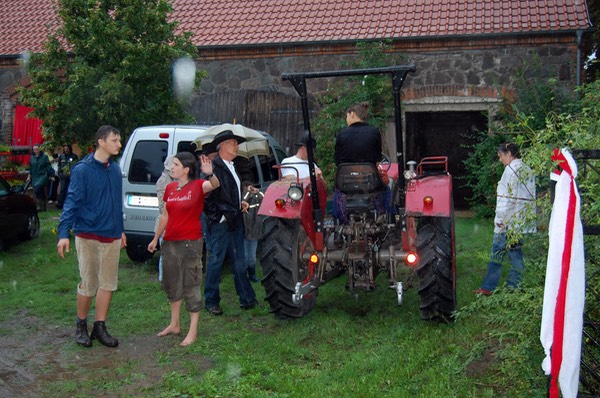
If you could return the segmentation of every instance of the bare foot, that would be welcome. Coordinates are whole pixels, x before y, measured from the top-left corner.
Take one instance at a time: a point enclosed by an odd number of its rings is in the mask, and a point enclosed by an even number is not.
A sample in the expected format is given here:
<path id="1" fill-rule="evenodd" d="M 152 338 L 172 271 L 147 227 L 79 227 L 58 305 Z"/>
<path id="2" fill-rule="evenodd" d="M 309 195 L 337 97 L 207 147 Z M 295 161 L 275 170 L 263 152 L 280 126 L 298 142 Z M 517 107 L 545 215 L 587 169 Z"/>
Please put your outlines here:
<path id="1" fill-rule="evenodd" d="M 180 343 L 180 346 L 183 347 L 187 346 L 191 344 L 195 341 L 197 336 L 194 334 L 195 335 L 190 335 L 188 332 L 188 334 L 184 340 Z"/>
<path id="2" fill-rule="evenodd" d="M 175 334 L 177 335 L 181 333 L 181 331 L 180 327 L 169 324 L 165 329 L 157 334 L 158 337 L 161 337 L 166 336 L 171 334 Z"/>

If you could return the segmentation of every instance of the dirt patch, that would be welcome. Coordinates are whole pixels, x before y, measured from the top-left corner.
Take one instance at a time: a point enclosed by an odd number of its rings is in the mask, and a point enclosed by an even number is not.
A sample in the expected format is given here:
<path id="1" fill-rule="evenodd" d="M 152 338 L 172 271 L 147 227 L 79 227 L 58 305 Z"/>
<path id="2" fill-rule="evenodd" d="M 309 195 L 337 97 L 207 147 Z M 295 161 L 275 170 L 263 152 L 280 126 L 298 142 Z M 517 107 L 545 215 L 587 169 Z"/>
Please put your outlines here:
<path id="1" fill-rule="evenodd" d="M 485 349 L 482 355 L 479 359 L 473 361 L 468 365 L 466 370 L 467 376 L 475 378 L 480 377 L 485 374 L 497 364 L 494 352 L 490 349 Z"/>
<path id="2" fill-rule="evenodd" d="M 176 345 L 181 339 L 180 335 L 158 338 L 154 335 L 142 336 L 131 336 L 125 339 L 120 338 L 120 346 L 114 349 L 103 347 L 96 340 L 92 348 L 77 347 L 74 341 L 74 327 L 62 327 L 48 324 L 24 312 L 16 316 L 0 322 L 0 398 L 50 396 L 48 388 L 54 383 L 64 381 L 74 383 L 90 381 L 96 379 L 101 383 L 120 383 L 118 396 L 139 396 L 146 389 L 159 383 L 166 372 L 181 370 L 168 361 L 161 359 L 163 355 L 167 357 L 171 351 L 181 349 Z M 198 358 L 197 364 L 201 370 L 211 369 L 212 365 L 210 359 Z"/>

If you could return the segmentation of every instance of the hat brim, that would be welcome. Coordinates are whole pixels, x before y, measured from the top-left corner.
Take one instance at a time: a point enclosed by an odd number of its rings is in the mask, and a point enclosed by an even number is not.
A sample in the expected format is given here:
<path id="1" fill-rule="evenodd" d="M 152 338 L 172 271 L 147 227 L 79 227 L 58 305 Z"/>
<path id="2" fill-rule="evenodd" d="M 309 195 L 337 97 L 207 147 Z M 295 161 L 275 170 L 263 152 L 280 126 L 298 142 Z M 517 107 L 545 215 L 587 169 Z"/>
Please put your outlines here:
<path id="1" fill-rule="evenodd" d="M 215 148 L 220 144 L 225 141 L 233 139 L 235 139 L 238 143 L 239 144 L 247 141 L 245 138 L 232 134 L 228 135 L 225 135 L 220 137 L 216 137 L 211 143 L 208 143 Z"/>

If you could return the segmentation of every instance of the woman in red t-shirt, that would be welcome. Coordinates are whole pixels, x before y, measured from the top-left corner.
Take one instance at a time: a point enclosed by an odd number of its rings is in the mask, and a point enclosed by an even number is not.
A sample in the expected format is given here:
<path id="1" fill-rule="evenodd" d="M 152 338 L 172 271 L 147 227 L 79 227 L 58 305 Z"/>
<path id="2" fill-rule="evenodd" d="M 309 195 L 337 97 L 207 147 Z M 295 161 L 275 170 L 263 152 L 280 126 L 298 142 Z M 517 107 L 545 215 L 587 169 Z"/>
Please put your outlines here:
<path id="1" fill-rule="evenodd" d="M 187 336 L 179 345 L 186 346 L 196 341 L 199 317 L 199 312 L 202 308 L 201 286 L 202 278 L 202 230 L 200 217 L 203 209 L 205 194 L 219 187 L 219 180 L 213 175 L 212 162 L 205 156 L 200 156 L 201 171 L 208 176 L 206 180 L 197 179 L 197 161 L 190 152 L 180 152 L 175 155 L 171 169 L 171 176 L 177 181 L 167 185 L 164 195 L 165 208 L 159 219 L 158 225 L 153 239 L 147 247 L 150 252 L 155 252 L 160 236 L 164 233 L 161 249 L 163 260 L 163 275 L 162 286 L 171 304 L 171 319 L 169 325 L 157 335 L 181 334 L 180 315 L 182 300 L 186 299 L 186 307 L 190 314 L 190 326 Z"/>

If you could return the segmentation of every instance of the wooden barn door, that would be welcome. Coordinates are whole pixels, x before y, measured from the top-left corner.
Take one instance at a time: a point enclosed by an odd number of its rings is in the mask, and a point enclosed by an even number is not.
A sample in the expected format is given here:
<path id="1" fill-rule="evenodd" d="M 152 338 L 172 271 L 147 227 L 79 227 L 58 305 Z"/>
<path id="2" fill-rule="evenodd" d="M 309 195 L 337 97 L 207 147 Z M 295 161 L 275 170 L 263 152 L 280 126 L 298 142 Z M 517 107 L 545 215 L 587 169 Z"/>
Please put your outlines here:
<path id="1" fill-rule="evenodd" d="M 197 97 L 192 101 L 191 111 L 196 119 L 196 123 L 210 125 L 235 122 L 257 130 L 265 131 L 274 137 L 288 153 L 294 152 L 294 144 L 303 131 L 300 98 L 296 95 L 287 95 L 282 93 L 266 91 L 229 91 L 215 94 Z"/>

